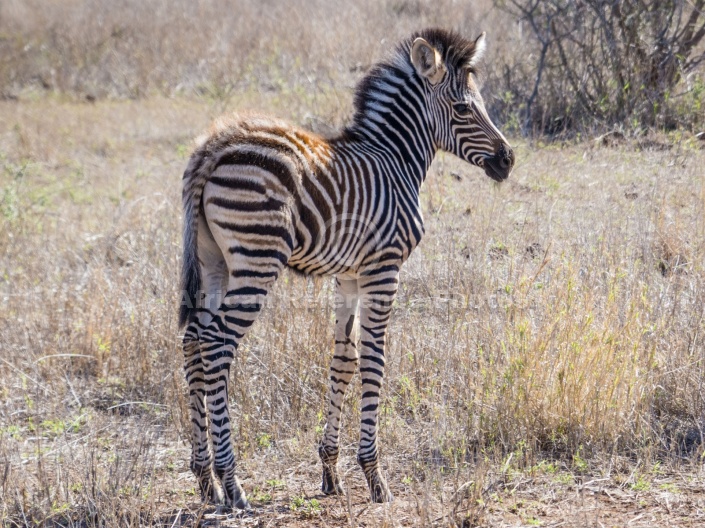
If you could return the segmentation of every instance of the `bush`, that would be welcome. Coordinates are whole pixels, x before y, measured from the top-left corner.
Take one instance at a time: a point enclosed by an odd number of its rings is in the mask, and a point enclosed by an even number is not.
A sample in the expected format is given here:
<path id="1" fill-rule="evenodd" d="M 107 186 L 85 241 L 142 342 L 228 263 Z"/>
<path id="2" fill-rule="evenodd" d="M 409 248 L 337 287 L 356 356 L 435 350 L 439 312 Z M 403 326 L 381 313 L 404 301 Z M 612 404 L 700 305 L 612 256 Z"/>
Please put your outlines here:
<path id="1" fill-rule="evenodd" d="M 520 108 L 518 124 L 524 132 L 557 133 L 584 129 L 622 127 L 634 129 L 649 127 L 669 129 L 702 125 L 703 79 L 696 69 L 705 59 L 705 52 L 700 45 L 705 35 L 705 0 L 580 0 L 496 0 L 494 4 L 518 21 L 517 49 L 528 50 L 512 61 L 504 61 L 495 80 L 499 93 L 504 93 L 497 110 L 507 122 L 510 114 Z"/>

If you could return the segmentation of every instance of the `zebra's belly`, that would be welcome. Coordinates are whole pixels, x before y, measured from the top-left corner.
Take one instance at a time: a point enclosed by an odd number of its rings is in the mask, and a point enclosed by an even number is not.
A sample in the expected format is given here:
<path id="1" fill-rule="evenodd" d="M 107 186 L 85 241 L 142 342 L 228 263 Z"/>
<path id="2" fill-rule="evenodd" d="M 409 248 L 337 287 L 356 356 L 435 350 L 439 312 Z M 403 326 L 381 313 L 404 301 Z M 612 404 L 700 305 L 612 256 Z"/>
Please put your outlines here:
<path id="1" fill-rule="evenodd" d="M 303 247 L 295 248 L 287 264 L 291 268 L 306 275 L 329 276 L 335 276 L 354 279 L 378 267 L 393 264 L 400 266 L 405 262 L 418 243 L 418 239 L 410 240 L 406 237 L 401 237 L 398 232 L 388 240 L 380 240 L 373 237 L 366 240 L 358 240 L 345 244 L 341 243 L 329 246 L 320 246 L 307 249 Z"/>
<path id="2" fill-rule="evenodd" d="M 359 252 L 358 248 L 340 245 L 327 246 L 323 245 L 315 246 L 307 248 L 303 246 L 295 248 L 287 264 L 290 268 L 308 275 L 328 276 L 337 275 L 356 276 L 360 267 L 364 255 Z"/>

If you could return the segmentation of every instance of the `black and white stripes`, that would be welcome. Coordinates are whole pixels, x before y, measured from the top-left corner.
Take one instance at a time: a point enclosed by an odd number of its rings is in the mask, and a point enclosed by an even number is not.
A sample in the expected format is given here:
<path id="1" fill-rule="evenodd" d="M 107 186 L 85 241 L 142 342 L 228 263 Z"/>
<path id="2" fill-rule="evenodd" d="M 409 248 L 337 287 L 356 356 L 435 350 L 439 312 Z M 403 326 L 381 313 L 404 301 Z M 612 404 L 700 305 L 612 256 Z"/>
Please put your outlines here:
<path id="1" fill-rule="evenodd" d="M 447 150 L 480 167 L 495 180 L 506 179 L 514 163 L 513 151 L 488 117 L 474 80 L 474 67 L 484 47 L 484 33 L 474 42 L 441 30 L 426 30 L 401 43 L 390 60 L 373 68 L 357 90 L 353 123 L 338 136 L 329 141 L 280 121 L 263 117 L 235 117 L 219 119 L 192 155 L 183 180 L 184 224 L 183 294 L 180 321 L 187 326 L 184 338 L 185 370 L 189 385 L 193 446 L 191 464 L 205 497 L 244 509 L 248 503 L 236 476 L 228 404 L 229 369 L 237 348 L 258 315 L 271 286 L 286 266 L 307 274 L 335 276 L 337 293 L 335 347 L 330 376 L 330 397 L 325 431 L 319 450 L 323 466 L 323 492 L 342 493 L 337 465 L 341 412 L 345 390 L 358 367 L 362 382 L 361 422 L 358 461 L 364 471 L 374 502 L 388 501 L 393 498 L 380 471 L 377 442 L 378 405 L 385 364 L 385 338 L 401 266 L 420 241 L 424 231 L 418 193 L 437 150 Z"/>

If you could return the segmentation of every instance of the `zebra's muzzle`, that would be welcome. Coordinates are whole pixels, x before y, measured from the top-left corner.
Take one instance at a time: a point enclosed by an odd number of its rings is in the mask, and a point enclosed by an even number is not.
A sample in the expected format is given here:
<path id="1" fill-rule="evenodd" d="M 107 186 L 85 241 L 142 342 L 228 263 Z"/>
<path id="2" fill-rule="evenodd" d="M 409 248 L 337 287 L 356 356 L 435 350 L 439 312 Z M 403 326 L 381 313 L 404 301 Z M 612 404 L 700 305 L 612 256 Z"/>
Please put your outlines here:
<path id="1" fill-rule="evenodd" d="M 513 151 L 511 147 L 505 143 L 501 143 L 494 156 L 489 156 L 484 159 L 484 168 L 485 172 L 489 177 L 498 182 L 506 180 L 510 174 L 513 168 L 515 159 Z"/>

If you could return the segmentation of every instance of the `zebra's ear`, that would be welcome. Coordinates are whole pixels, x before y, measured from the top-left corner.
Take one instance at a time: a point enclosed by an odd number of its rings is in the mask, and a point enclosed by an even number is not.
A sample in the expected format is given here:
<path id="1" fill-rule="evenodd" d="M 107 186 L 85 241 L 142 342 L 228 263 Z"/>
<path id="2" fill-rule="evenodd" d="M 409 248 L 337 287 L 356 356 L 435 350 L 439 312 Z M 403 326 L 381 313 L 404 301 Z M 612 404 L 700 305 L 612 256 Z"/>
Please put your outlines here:
<path id="1" fill-rule="evenodd" d="M 419 37 L 415 39 L 411 47 L 410 58 L 413 65 L 420 76 L 427 79 L 433 86 L 442 80 L 445 74 L 446 70 L 440 53 L 424 39 Z"/>
<path id="2" fill-rule="evenodd" d="M 474 43 L 474 51 L 471 59 L 468 64 L 469 67 L 475 67 L 482 58 L 485 52 L 486 48 L 486 33 L 482 32 L 479 36 Z"/>

